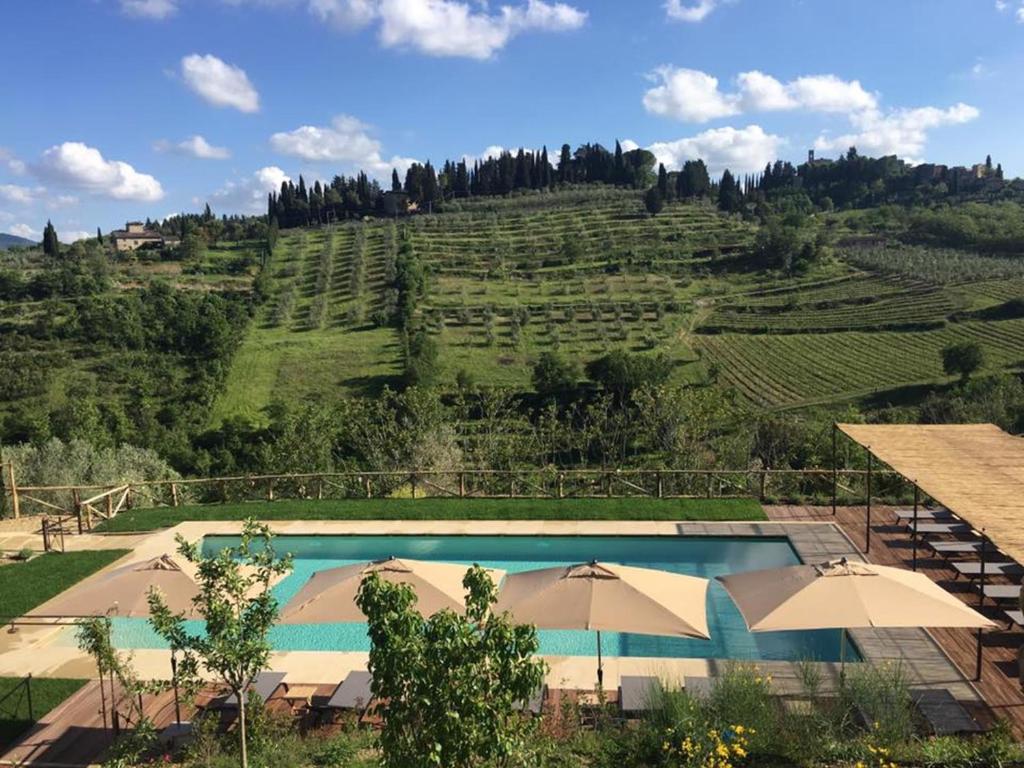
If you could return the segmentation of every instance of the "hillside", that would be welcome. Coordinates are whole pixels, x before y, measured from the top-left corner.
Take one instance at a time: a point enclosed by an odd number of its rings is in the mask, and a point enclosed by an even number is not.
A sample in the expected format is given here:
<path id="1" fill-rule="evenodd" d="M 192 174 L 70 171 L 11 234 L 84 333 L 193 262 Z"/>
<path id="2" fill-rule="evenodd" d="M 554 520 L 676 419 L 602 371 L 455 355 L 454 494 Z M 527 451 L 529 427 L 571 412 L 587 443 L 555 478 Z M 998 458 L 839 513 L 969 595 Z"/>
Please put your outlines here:
<path id="1" fill-rule="evenodd" d="M 224 392 L 214 405 L 214 423 L 234 414 L 258 419 L 270 403 L 368 394 L 397 381 L 403 366 L 403 350 L 397 330 L 374 322 L 387 298 L 387 274 L 403 232 L 430 274 L 417 319 L 438 343 L 442 386 L 451 390 L 460 371 L 480 384 L 530 390 L 532 365 L 543 350 L 585 363 L 615 348 L 666 353 L 675 365 L 672 379 L 731 387 L 757 407 L 787 407 L 845 401 L 914 384 L 944 382 L 940 351 L 953 341 L 979 340 L 993 369 L 1024 366 L 1024 319 L 990 317 L 983 311 L 1024 293 L 1024 266 L 1016 259 L 974 257 L 968 270 L 960 253 L 898 246 L 875 251 L 859 247 L 838 248 L 832 260 L 796 277 L 750 267 L 745 260 L 757 227 L 699 202 L 676 202 L 652 219 L 644 212 L 640 193 L 605 188 L 520 198 L 465 202 L 458 211 L 395 221 L 375 219 L 283 233 L 270 266 L 271 298 L 258 314 L 232 366 Z"/>
<path id="2" fill-rule="evenodd" d="M 4 250 L 13 247 L 24 247 L 36 245 L 35 241 L 15 235 L 7 233 L 0 233 L 0 250 Z"/>

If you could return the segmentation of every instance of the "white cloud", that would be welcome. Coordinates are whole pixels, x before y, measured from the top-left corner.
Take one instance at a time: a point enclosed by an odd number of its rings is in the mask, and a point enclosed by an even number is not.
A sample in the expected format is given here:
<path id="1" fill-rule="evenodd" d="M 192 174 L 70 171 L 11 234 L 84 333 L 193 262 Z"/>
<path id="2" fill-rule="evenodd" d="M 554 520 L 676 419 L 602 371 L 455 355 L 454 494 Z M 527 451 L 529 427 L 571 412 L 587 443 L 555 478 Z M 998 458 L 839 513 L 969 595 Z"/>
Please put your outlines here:
<path id="1" fill-rule="evenodd" d="M 62 194 L 47 199 L 47 207 L 54 210 L 61 208 L 70 207 L 78 204 L 79 200 L 78 196 Z"/>
<path id="2" fill-rule="evenodd" d="M 41 187 L 30 188 L 25 186 L 9 184 L 4 184 L 0 186 L 0 198 L 9 202 L 21 205 L 27 205 L 33 202 L 41 196 L 45 192 L 45 188 Z"/>
<path id="3" fill-rule="evenodd" d="M 741 73 L 736 80 L 737 89 L 728 93 L 720 90 L 718 78 L 698 70 L 661 66 L 649 75 L 658 84 L 644 93 L 643 102 L 648 112 L 688 122 L 702 122 L 748 112 L 782 111 L 799 109 L 824 113 L 849 113 L 877 107 L 877 98 L 862 87 L 859 81 L 845 81 L 832 74 L 800 77 L 786 83 L 757 70 Z"/>
<path id="4" fill-rule="evenodd" d="M 661 84 L 649 89 L 643 97 L 644 108 L 650 113 L 673 118 L 687 122 L 703 122 L 737 114 L 739 110 L 738 98 L 721 93 L 717 78 L 697 70 L 664 66 L 651 73 L 652 80 L 660 78 Z"/>
<path id="5" fill-rule="evenodd" d="M 41 233 L 27 224 L 20 223 L 12 226 L 9 229 L 10 234 L 36 241 L 41 240 Z"/>
<path id="6" fill-rule="evenodd" d="M 328 126 L 305 125 L 291 131 L 274 133 L 270 139 L 271 148 L 282 154 L 312 162 L 333 162 L 346 164 L 352 171 L 361 170 L 378 177 L 389 174 L 393 168 L 402 172 L 416 160 L 394 155 L 389 161 L 383 158 L 381 152 L 381 142 L 369 134 L 370 127 L 357 118 L 347 115 L 337 115 Z"/>
<path id="7" fill-rule="evenodd" d="M 977 108 L 963 103 L 959 103 L 946 109 L 931 107 L 893 110 L 886 114 L 873 109 L 851 117 L 855 132 L 833 137 L 822 134 L 815 143 L 815 149 L 844 151 L 854 145 L 862 154 L 875 155 L 886 155 L 895 154 L 912 163 L 918 163 L 922 161 L 930 129 L 946 126 L 965 124 L 978 118 L 981 114 Z"/>
<path id="8" fill-rule="evenodd" d="M 489 158 L 499 158 L 505 152 L 509 150 L 500 145 L 490 145 L 484 149 L 480 154 L 463 154 L 461 159 L 470 167 L 476 162 L 485 160 Z M 557 157 L 551 158 L 549 154 L 549 161 L 554 160 L 557 164 Z"/>
<path id="9" fill-rule="evenodd" d="M 177 143 L 162 139 L 154 143 L 154 149 L 159 152 L 166 153 L 174 153 L 187 155 L 202 159 L 227 159 L 232 155 L 227 148 L 211 145 L 202 135 L 194 135 L 189 138 Z"/>
<path id="10" fill-rule="evenodd" d="M 236 181 L 228 181 L 225 185 L 210 196 L 211 205 L 226 213 L 239 213 L 256 214 L 265 213 L 268 193 L 280 191 L 281 183 L 291 178 L 278 166 L 268 166 L 258 170 L 250 176 Z"/>
<path id="11" fill-rule="evenodd" d="M 59 241 L 66 244 L 70 244 L 80 240 L 83 240 L 95 237 L 95 232 L 92 233 L 80 230 L 60 230 L 59 228 L 57 232 Z"/>
<path id="12" fill-rule="evenodd" d="M 125 162 L 105 159 L 99 150 L 80 142 L 66 142 L 46 150 L 37 164 L 33 166 L 34 172 L 42 178 L 97 194 L 121 200 L 153 201 L 161 199 L 164 193 L 161 185 L 153 176 L 141 173 Z"/>
<path id="13" fill-rule="evenodd" d="M 158 20 L 162 20 L 176 13 L 178 9 L 175 0 L 120 0 L 121 11 L 127 15 Z"/>
<path id="14" fill-rule="evenodd" d="M 181 60 L 181 74 L 188 87 L 210 104 L 220 107 L 231 107 L 247 113 L 259 112 L 259 95 L 243 69 L 229 64 L 210 54 L 203 55 L 191 54 Z"/>
<path id="15" fill-rule="evenodd" d="M 689 0 L 685 3 L 681 0 L 667 0 L 665 7 L 668 18 L 672 20 L 694 23 L 702 21 L 716 9 L 719 4 L 718 0 Z"/>
<path id="16" fill-rule="evenodd" d="M 719 174 L 727 168 L 736 173 L 749 173 L 761 170 L 768 163 L 778 158 L 780 148 L 786 141 L 779 136 L 767 133 L 759 125 L 751 125 L 740 129 L 729 127 L 710 129 L 694 136 L 666 142 L 656 142 L 647 147 L 668 170 L 678 170 L 686 160 L 703 159 L 712 174 Z M 623 150 L 627 145 L 636 148 L 635 142 L 623 141 Z"/>
<path id="17" fill-rule="evenodd" d="M 20 160 L 9 150 L 0 146 L 0 167 L 5 167 L 10 172 L 16 175 L 23 175 L 26 171 L 26 164 Z"/>
<path id="18" fill-rule="evenodd" d="M 448 56 L 489 59 L 517 35 L 533 31 L 557 32 L 577 29 L 585 23 L 588 13 L 566 3 L 541 0 L 528 0 L 525 4 L 501 6 L 497 13 L 489 13 L 485 3 L 470 3 L 457 0 L 309 0 L 309 10 L 320 19 L 346 29 L 358 28 L 377 23 L 379 40 L 382 46 L 416 50 L 432 56 Z"/>

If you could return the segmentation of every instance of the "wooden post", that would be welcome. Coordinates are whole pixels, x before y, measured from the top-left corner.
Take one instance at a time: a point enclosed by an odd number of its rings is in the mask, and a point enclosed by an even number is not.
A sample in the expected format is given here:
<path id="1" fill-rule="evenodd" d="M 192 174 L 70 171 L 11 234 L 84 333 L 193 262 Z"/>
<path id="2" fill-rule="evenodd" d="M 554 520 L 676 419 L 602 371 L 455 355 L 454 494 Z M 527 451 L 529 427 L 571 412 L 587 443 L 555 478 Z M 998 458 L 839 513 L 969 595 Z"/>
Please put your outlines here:
<path id="1" fill-rule="evenodd" d="M 838 467 L 837 442 L 838 427 L 836 423 L 834 423 L 832 433 L 832 512 L 833 516 L 837 515 Z"/>
<path id="2" fill-rule="evenodd" d="M 605 473 L 605 494 L 607 498 L 612 498 L 612 477 L 611 473 Z"/>
<path id="3" fill-rule="evenodd" d="M 710 499 L 713 497 L 713 489 L 714 475 L 709 473 L 708 475 L 707 492 L 707 498 Z"/>
<path id="4" fill-rule="evenodd" d="M 663 479 L 662 474 L 659 470 L 656 475 L 657 497 L 659 499 L 664 499 Z"/>
<path id="5" fill-rule="evenodd" d="M 917 571 L 918 533 L 918 515 L 920 498 L 920 491 L 917 482 L 914 482 L 913 533 L 912 539 L 913 543 L 912 571 Z"/>
<path id="6" fill-rule="evenodd" d="M 84 531 L 82 513 L 82 507 L 80 499 L 79 489 L 75 488 L 72 491 L 73 506 L 77 519 L 78 534 L 82 535 Z"/>
<path id="7" fill-rule="evenodd" d="M 459 474 L 459 498 L 465 498 L 466 490 L 466 474 L 463 470 Z"/>
<path id="8" fill-rule="evenodd" d="M 220 497 L 221 503 L 227 503 L 227 490 L 226 481 L 222 480 L 219 483 Z"/>
<path id="9" fill-rule="evenodd" d="M 871 541 L 870 539 L 871 527 L 872 499 L 872 484 L 873 456 L 868 446 L 865 450 L 867 453 L 866 504 L 866 512 L 865 553 L 869 553 Z"/>
<path id="10" fill-rule="evenodd" d="M 126 488 L 125 497 L 125 505 L 127 509 L 132 509 L 134 505 L 134 496 L 131 484 Z"/>
<path id="11" fill-rule="evenodd" d="M 564 473 L 559 472 L 557 478 L 557 496 L 560 500 L 564 498 Z"/>
<path id="12" fill-rule="evenodd" d="M 26 678 L 26 692 L 28 715 L 30 721 L 34 721 L 34 710 L 33 706 L 31 685 L 32 681 L 32 675 L 30 672 Z"/>
<path id="13" fill-rule="evenodd" d="M 323 498 L 323 479 L 319 475 L 316 479 L 317 499 L 320 500 Z"/>
<path id="14" fill-rule="evenodd" d="M 372 497 L 371 482 L 369 476 L 364 478 L 365 494 L 367 499 L 373 498 Z"/>
<path id="15" fill-rule="evenodd" d="M 412 472 L 410 475 L 411 492 L 412 498 L 414 501 L 417 497 L 417 476 L 415 472 Z"/>
<path id="16" fill-rule="evenodd" d="M 268 479 L 267 496 L 267 501 L 272 502 L 274 499 L 274 483 L 273 478 Z"/>
<path id="17" fill-rule="evenodd" d="M 767 469 L 760 471 L 760 477 L 759 500 L 763 503 L 766 498 L 766 490 L 768 473 Z"/>
<path id="18" fill-rule="evenodd" d="M 170 488 L 171 494 L 172 506 L 175 507 L 179 506 L 179 496 L 178 487 L 176 483 L 171 483 Z"/>
<path id="19" fill-rule="evenodd" d="M 43 540 L 44 552 L 50 552 L 49 518 L 48 515 L 44 515 L 42 521 L 41 529 Z"/>
<path id="20" fill-rule="evenodd" d="M 15 519 L 20 518 L 20 500 L 16 483 L 14 463 L 12 461 L 7 464 L 8 480 L 12 506 L 12 514 Z"/>
<path id="21" fill-rule="evenodd" d="M 112 518 L 114 514 L 113 509 L 113 493 L 111 492 L 106 495 L 105 499 L 106 515 L 108 519 Z"/>

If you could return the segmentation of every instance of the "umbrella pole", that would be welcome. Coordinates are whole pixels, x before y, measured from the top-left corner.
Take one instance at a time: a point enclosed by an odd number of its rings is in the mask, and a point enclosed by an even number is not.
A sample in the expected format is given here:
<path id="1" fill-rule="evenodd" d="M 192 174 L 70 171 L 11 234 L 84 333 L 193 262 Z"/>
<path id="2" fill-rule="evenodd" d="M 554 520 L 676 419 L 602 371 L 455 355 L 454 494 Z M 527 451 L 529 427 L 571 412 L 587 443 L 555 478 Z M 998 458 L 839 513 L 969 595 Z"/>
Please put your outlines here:
<path id="1" fill-rule="evenodd" d="M 603 668 L 601 646 L 601 633 L 599 629 L 597 632 L 597 644 L 598 664 L 597 677 L 599 689 L 603 690 Z"/>
<path id="2" fill-rule="evenodd" d="M 180 729 L 181 723 L 180 704 L 177 672 L 176 649 L 172 647 L 171 654 L 171 659 L 172 681 L 174 696 L 174 701 L 176 724 Z"/>
<path id="3" fill-rule="evenodd" d="M 840 659 L 841 665 L 839 679 L 840 683 L 840 687 L 843 687 L 845 682 L 845 671 L 846 649 L 846 632 L 845 628 L 840 628 Z"/>

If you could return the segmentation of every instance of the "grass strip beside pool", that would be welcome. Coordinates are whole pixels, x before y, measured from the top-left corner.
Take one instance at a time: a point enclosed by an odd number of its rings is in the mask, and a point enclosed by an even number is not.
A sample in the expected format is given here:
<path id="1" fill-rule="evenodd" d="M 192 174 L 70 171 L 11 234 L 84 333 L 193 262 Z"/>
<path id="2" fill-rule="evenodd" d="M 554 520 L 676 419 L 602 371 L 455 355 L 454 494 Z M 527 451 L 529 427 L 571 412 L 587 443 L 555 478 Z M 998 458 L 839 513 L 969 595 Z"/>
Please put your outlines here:
<path id="1" fill-rule="evenodd" d="M 86 680 L 51 678 L 32 678 L 31 683 L 32 713 L 29 713 L 27 693 L 21 678 L 0 677 L 0 698 L 3 702 L 0 706 L 0 752 L 10 746 L 40 718 L 63 702 L 85 684 Z M 16 688 L 20 688 L 5 699 L 9 692 Z"/>
<path id="2" fill-rule="evenodd" d="M 129 552 L 118 549 L 44 554 L 23 563 L 14 563 L 0 567 L 0 617 L 15 617 L 23 615 Z"/>
<path id="3" fill-rule="evenodd" d="M 103 523 L 98 530 L 109 532 L 135 532 L 170 527 L 185 521 L 233 521 L 253 517 L 264 520 L 545 520 L 726 521 L 757 521 L 766 519 L 762 506 L 754 499 L 673 499 L 663 500 L 643 498 L 585 499 L 435 499 L 308 500 L 284 500 L 272 502 L 247 502 L 131 510 Z"/>

